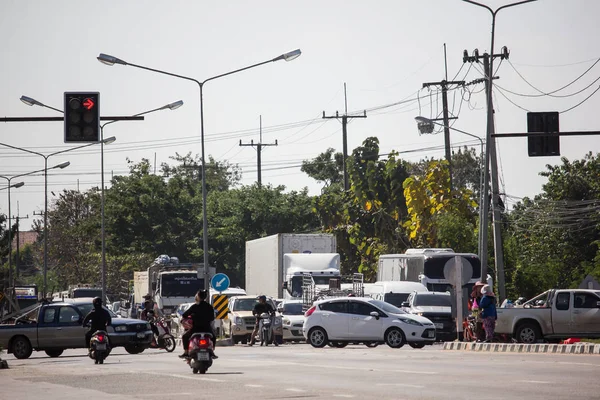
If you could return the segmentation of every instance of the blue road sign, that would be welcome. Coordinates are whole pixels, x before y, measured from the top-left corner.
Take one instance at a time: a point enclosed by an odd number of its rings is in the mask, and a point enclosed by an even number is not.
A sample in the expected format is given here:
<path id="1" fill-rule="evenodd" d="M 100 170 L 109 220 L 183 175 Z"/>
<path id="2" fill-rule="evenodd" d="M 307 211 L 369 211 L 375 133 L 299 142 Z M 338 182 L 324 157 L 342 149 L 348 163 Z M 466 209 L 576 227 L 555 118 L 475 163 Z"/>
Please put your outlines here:
<path id="1" fill-rule="evenodd" d="M 211 285 L 215 290 L 220 292 L 228 289 L 230 285 L 230 280 L 229 278 L 226 274 L 220 273 L 217 274 L 212 277 L 211 281 Z"/>

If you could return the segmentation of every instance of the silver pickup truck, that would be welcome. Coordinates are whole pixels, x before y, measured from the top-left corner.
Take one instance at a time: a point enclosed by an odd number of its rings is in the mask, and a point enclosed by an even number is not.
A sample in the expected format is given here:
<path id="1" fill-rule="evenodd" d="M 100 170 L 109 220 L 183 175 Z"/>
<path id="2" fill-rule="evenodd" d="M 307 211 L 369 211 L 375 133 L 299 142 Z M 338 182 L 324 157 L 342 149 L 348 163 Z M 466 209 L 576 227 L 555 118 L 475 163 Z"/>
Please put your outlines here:
<path id="1" fill-rule="evenodd" d="M 0 325 L 0 346 L 19 359 L 26 359 L 31 355 L 33 350 L 40 351 L 45 351 L 49 357 L 59 357 L 65 349 L 74 348 L 86 348 L 85 337 L 86 328 L 82 326 L 83 318 L 92 310 L 92 299 L 83 299 L 68 299 L 63 302 L 58 302 L 41 304 L 38 308 L 17 319 L 15 324 L 5 325 Z M 113 324 L 106 329 L 111 347 L 125 347 L 126 351 L 132 354 L 140 353 L 150 346 L 153 334 L 150 325 L 145 321 L 132 319 L 120 318 L 112 312 L 108 310 L 111 315 Z"/>
<path id="2" fill-rule="evenodd" d="M 521 306 L 512 308 L 497 308 L 498 317 L 496 323 L 496 333 L 510 335 L 520 343 L 536 343 L 543 339 L 550 342 L 556 342 L 568 338 L 600 338 L 600 291 L 579 289 L 559 290 L 554 289 L 545 292 L 528 301 Z"/>

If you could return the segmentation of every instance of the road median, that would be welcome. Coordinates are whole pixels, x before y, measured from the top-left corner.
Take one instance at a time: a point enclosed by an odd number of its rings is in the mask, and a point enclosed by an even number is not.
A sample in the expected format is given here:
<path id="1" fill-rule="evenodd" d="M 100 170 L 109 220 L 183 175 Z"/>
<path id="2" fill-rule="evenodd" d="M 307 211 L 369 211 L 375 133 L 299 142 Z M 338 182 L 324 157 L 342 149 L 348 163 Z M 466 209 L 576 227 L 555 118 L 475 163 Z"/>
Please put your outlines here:
<path id="1" fill-rule="evenodd" d="M 529 344 L 507 343 L 483 343 L 461 342 L 445 342 L 443 345 L 443 350 L 465 351 L 488 352 L 519 353 L 540 353 L 563 354 L 600 354 L 600 344 L 587 343 L 565 344 Z"/>

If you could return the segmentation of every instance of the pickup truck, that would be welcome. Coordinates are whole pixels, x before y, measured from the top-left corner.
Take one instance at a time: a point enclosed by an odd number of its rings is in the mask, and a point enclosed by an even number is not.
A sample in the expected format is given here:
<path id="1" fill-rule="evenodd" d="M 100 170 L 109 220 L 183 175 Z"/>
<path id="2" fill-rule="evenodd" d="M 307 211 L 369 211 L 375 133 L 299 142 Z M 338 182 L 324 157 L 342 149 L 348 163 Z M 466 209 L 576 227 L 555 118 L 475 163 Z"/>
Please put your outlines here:
<path id="1" fill-rule="evenodd" d="M 42 303 L 39 307 L 16 319 L 15 324 L 0 325 L 0 346 L 19 359 L 25 359 L 31 356 L 33 350 L 44 351 L 51 357 L 59 357 L 65 349 L 74 348 L 87 348 L 85 341 L 85 333 L 88 328 L 82 326 L 83 319 L 92 309 L 92 299 L 66 299 L 65 301 L 49 303 Z M 112 324 L 107 329 L 109 340 L 111 347 L 124 347 L 127 352 L 134 354 L 140 353 L 150 346 L 153 334 L 150 326 L 146 321 L 122 318 L 105 308 L 110 314 L 112 318 Z"/>
<path id="2" fill-rule="evenodd" d="M 543 293 L 528 301 L 521 306 L 510 308 L 497 308 L 498 317 L 496 323 L 496 333 L 512 336 L 517 342 L 530 344 L 536 343 L 543 339 L 549 342 L 556 342 L 568 338 L 600 338 L 600 291 L 579 289 L 559 290 L 553 289 Z"/>

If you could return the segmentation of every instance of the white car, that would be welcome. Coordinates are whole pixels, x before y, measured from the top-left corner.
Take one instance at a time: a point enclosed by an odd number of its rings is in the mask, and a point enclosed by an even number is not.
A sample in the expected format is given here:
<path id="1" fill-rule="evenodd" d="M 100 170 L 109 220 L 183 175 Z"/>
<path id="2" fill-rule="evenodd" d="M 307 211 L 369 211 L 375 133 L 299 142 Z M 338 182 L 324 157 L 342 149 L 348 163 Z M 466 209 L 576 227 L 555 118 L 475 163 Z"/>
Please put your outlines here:
<path id="1" fill-rule="evenodd" d="M 302 300 L 285 300 L 277 307 L 282 316 L 283 332 L 283 340 L 288 341 L 304 341 L 303 330 L 303 326 L 305 319 L 302 304 Z"/>
<path id="2" fill-rule="evenodd" d="M 384 343 L 393 348 L 399 348 L 407 343 L 414 348 L 419 348 L 433 344 L 436 338 L 436 330 L 434 324 L 428 319 L 421 316 L 409 314 L 388 303 L 368 298 L 334 298 L 316 302 L 305 314 L 306 320 L 303 326 L 303 333 L 308 342 L 314 347 L 321 348 L 332 342 L 339 348 L 348 343 L 359 342 L 368 343 Z"/>

